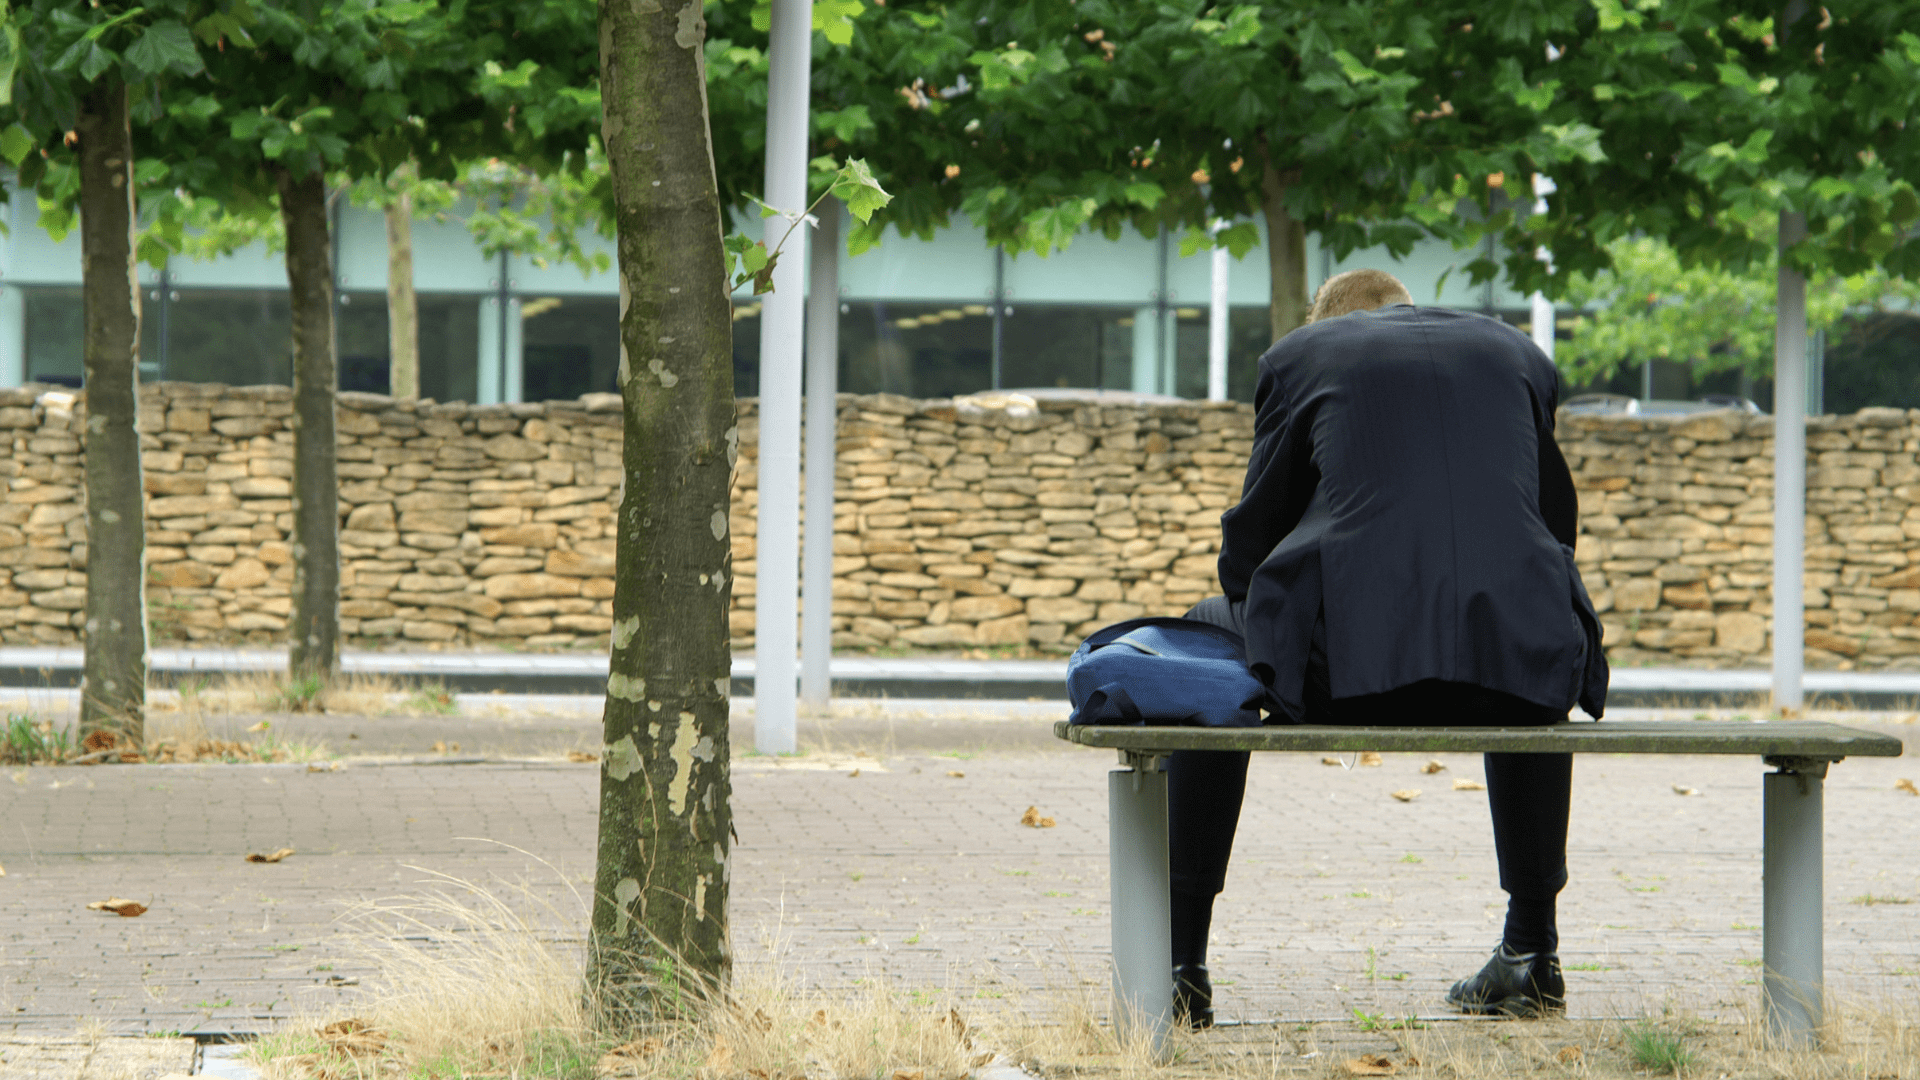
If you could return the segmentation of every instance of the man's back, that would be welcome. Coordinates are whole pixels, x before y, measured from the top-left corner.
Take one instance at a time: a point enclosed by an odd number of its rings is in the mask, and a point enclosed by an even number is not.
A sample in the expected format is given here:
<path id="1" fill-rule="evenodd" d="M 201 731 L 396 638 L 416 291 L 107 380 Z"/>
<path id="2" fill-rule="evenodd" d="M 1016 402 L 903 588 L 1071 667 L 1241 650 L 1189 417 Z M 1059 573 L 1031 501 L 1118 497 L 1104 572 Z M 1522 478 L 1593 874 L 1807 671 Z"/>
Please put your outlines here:
<path id="1" fill-rule="evenodd" d="M 1428 679 L 1476 684 L 1554 708 L 1570 707 L 1579 690 L 1588 638 L 1575 612 L 1583 599 L 1566 550 L 1575 530 L 1571 483 L 1551 437 L 1557 379 L 1552 365 L 1528 339 L 1491 319 L 1450 310 L 1397 305 L 1333 319 L 1296 330 L 1262 357 L 1255 450 L 1242 503 L 1225 516 L 1220 576 L 1229 598 L 1246 600 L 1249 658 L 1283 713 L 1304 720 L 1303 684 L 1309 654 L 1323 651 L 1331 695 L 1336 699 L 1376 694 Z"/>

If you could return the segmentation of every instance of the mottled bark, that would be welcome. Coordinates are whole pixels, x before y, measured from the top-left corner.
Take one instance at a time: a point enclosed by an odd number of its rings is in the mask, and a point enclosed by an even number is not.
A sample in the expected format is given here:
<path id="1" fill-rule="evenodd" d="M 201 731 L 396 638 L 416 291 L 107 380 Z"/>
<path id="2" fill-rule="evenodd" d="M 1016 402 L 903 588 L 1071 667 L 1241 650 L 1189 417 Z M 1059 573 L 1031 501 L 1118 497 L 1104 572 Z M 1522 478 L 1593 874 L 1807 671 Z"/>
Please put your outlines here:
<path id="1" fill-rule="evenodd" d="M 611 664 L 604 720 L 597 873 L 587 994 L 597 1016 L 609 1029 L 629 1029 L 685 1007 L 729 980 L 728 895 L 731 835 L 728 723 L 729 483 L 738 443 L 733 397 L 730 308 L 724 277 L 721 223 L 705 98 L 700 7 L 600 0 L 599 12 L 604 134 L 612 171 L 621 295 L 621 384 L 625 409 L 624 492 L 619 512 Z"/>
<path id="2" fill-rule="evenodd" d="M 82 100 L 78 119 L 84 334 L 83 357 L 86 402 L 85 471 L 88 546 L 84 670 L 80 718 L 82 736 L 103 730 L 123 734 L 134 746 L 143 743 L 147 640 L 143 501 L 137 399 L 140 300 L 133 253 L 134 193 L 128 93 L 124 85 L 110 77 L 96 81 Z"/>
<path id="3" fill-rule="evenodd" d="M 339 645 L 340 560 L 338 534 L 335 401 L 337 378 L 332 325 L 334 300 L 325 184 L 318 172 L 297 178 L 282 169 L 277 178 L 286 238 L 285 262 L 290 288 L 294 438 L 292 618 L 289 623 L 289 671 L 296 676 L 330 677 L 337 668 Z"/>
<path id="4" fill-rule="evenodd" d="M 412 203 L 410 192 L 401 191 L 385 209 L 388 252 L 388 299 L 390 338 L 389 394 L 397 399 L 419 397 L 418 338 L 417 303 L 413 280 Z"/>
<path id="5" fill-rule="evenodd" d="M 1261 203 L 1267 229 L 1267 249 L 1270 271 L 1270 317 L 1272 338 L 1277 341 L 1293 329 L 1305 323 L 1310 306 L 1308 295 L 1304 229 L 1287 211 L 1284 200 L 1289 179 L 1267 162 L 1263 169 Z"/>

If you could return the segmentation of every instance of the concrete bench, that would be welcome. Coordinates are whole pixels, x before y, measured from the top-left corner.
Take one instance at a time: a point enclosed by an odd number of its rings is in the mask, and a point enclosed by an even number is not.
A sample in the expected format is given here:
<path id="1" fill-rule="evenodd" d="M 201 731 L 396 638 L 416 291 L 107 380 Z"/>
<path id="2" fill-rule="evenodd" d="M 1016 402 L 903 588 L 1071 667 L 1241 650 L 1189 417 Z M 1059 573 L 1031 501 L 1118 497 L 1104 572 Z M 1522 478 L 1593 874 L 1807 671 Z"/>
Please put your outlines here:
<path id="1" fill-rule="evenodd" d="M 1109 774 L 1111 922 L 1116 1027 L 1142 1026 L 1158 1049 L 1172 1022 L 1169 872 L 1165 755 L 1176 750 L 1335 752 L 1468 752 L 1756 755 L 1775 770 L 1763 776 L 1763 1000 L 1774 1034 L 1797 1042 L 1820 1025 L 1823 975 L 1822 914 L 1822 788 L 1828 765 L 1850 756 L 1898 757 L 1904 749 L 1900 739 L 1821 722 L 1579 722 L 1527 728 L 1410 728 L 1285 725 L 1246 729 L 1183 727 L 1073 726 L 1062 720 L 1055 725 L 1055 736 L 1078 745 L 1119 750 L 1122 766 Z"/>

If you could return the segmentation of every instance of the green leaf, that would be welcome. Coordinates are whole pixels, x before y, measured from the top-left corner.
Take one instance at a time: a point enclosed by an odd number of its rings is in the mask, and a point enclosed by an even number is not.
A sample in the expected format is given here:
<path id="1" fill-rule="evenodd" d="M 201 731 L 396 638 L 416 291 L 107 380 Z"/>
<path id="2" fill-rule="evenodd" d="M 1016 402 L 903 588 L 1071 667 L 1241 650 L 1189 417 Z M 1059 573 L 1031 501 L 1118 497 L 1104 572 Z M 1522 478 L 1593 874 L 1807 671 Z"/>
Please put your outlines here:
<path id="1" fill-rule="evenodd" d="M 1542 130 L 1551 137 L 1560 148 L 1589 163 L 1599 163 L 1607 160 L 1606 155 L 1599 143 L 1601 131 L 1583 122 L 1558 125 L 1543 125 Z"/>
<path id="2" fill-rule="evenodd" d="M 0 132 L 0 155 L 17 168 L 20 164 L 35 148 L 36 140 L 22 125 L 15 123 Z"/>
<path id="3" fill-rule="evenodd" d="M 1235 260 L 1240 259 L 1260 245 L 1260 235 L 1257 227 L 1251 222 L 1241 222 L 1220 232 L 1216 238 L 1216 244 L 1224 245 Z"/>
<path id="4" fill-rule="evenodd" d="M 864 9 L 861 0 L 814 0 L 812 7 L 812 29 L 823 33 L 831 45 L 844 46 L 851 44 L 853 35 L 853 20 Z"/>
<path id="5" fill-rule="evenodd" d="M 857 256 L 880 245 L 885 229 L 885 224 L 874 222 L 860 223 L 856 222 L 848 233 L 847 243 L 849 256 Z"/>
<path id="6" fill-rule="evenodd" d="M 1340 66 L 1350 83 L 1359 84 L 1380 78 L 1379 74 L 1361 62 L 1349 52 L 1343 49 L 1336 49 L 1330 54 Z"/>
<path id="7" fill-rule="evenodd" d="M 138 70 L 150 76 L 172 70 L 182 75 L 191 75 L 202 69 L 202 63 L 190 31 L 184 24 L 172 19 L 158 21 L 149 26 L 125 51 L 125 59 Z"/>
<path id="8" fill-rule="evenodd" d="M 89 42 L 87 52 L 80 62 L 79 73 L 89 83 L 111 67 L 118 58 L 113 52 L 95 42 Z"/>
<path id="9" fill-rule="evenodd" d="M 1920 197 L 1912 187 L 1903 184 L 1893 191 L 1890 198 L 1889 213 L 1890 220 L 1897 225 L 1906 226 L 1920 215 Z"/>
<path id="10" fill-rule="evenodd" d="M 1153 210 L 1165 196 L 1165 191 L 1159 184 L 1148 181 L 1136 181 L 1125 186 L 1124 194 L 1128 201 L 1141 206 L 1149 211 Z"/>
<path id="11" fill-rule="evenodd" d="M 759 296 L 774 291 L 772 276 L 780 257 L 780 252 L 776 251 L 764 256 L 764 264 L 752 273 L 753 289 L 753 295 Z M 759 250 L 764 253 L 765 248 L 760 246 Z"/>
<path id="12" fill-rule="evenodd" d="M 863 159 L 851 159 L 839 170 L 830 189 L 831 194 L 845 202 L 851 215 L 860 222 L 867 222 L 876 211 L 883 208 L 892 200 L 892 196 L 883 189 Z"/>
<path id="13" fill-rule="evenodd" d="M 1183 234 L 1180 242 L 1179 257 L 1184 259 L 1191 257 L 1213 246 L 1212 239 L 1206 231 L 1196 226 L 1190 226 Z"/>
<path id="14" fill-rule="evenodd" d="M 96 41 L 109 30 L 120 24 L 135 18 L 145 12 L 145 7 L 134 7 L 102 22 L 91 25 L 83 36 L 83 40 L 90 41 Z"/>

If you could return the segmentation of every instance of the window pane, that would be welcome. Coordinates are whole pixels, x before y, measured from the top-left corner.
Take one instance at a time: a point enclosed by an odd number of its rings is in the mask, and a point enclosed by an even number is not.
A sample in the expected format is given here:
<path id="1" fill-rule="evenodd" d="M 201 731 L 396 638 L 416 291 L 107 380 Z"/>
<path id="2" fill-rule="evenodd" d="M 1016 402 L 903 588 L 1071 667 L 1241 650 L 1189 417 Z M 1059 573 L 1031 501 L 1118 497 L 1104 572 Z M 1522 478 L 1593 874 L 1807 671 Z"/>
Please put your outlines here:
<path id="1" fill-rule="evenodd" d="M 619 354 L 618 300 L 610 297 L 530 297 L 521 299 L 523 376 L 523 401 L 570 400 L 590 392 L 618 392 L 617 373 Z"/>
<path id="2" fill-rule="evenodd" d="M 422 396 L 441 401 L 476 401 L 478 393 L 479 322 L 481 298 L 468 294 L 417 294 L 419 326 L 420 388 Z"/>
<path id="3" fill-rule="evenodd" d="M 388 299 L 385 291 L 340 293 L 336 306 L 335 325 L 339 390 L 387 394 L 390 386 L 390 348 Z"/>
<path id="4" fill-rule="evenodd" d="M 167 344 L 165 378 L 178 381 L 225 383 L 231 385 L 291 384 L 291 324 L 287 291 L 281 290 L 184 289 L 176 291 L 167 311 Z"/>
<path id="5" fill-rule="evenodd" d="M 24 366 L 29 381 L 74 387 L 81 386 L 82 370 L 83 313 L 80 287 L 23 287 L 25 355 Z"/>
<path id="6" fill-rule="evenodd" d="M 877 301 L 844 304 L 840 324 L 840 392 L 863 394 L 883 392 L 919 397 L 942 397 L 971 393 L 991 387 L 992 319 L 985 304 L 890 303 Z"/>
<path id="7" fill-rule="evenodd" d="M 1024 304 L 1010 306 L 1003 325 L 1001 386 L 1012 389 L 1069 387 L 1128 389 L 1132 386 L 1133 324 L 1136 311 L 1132 307 L 1076 305 Z M 991 318 L 985 320 L 990 330 Z"/>

